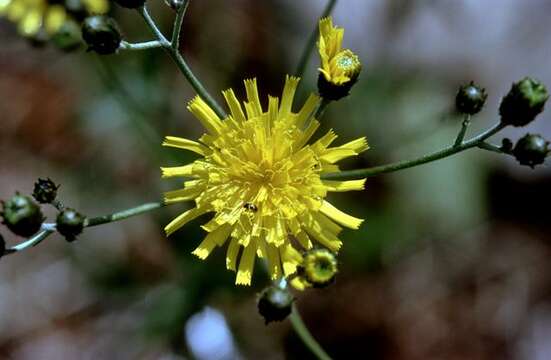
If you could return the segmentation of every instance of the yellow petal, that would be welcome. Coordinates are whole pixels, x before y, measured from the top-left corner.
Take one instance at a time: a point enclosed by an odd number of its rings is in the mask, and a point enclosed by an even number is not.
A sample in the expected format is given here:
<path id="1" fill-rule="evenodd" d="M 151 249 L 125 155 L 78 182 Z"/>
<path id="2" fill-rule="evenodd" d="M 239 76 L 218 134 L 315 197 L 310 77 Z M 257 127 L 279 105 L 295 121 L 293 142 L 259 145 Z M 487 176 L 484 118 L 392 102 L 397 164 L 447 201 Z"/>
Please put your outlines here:
<path id="1" fill-rule="evenodd" d="M 338 181 L 323 180 L 322 183 L 326 187 L 328 191 L 337 192 L 342 192 L 358 190 L 363 190 L 365 183 L 366 179 L 359 179 L 361 180 Z"/>
<path id="2" fill-rule="evenodd" d="M 164 229 L 167 236 L 169 236 L 183 226 L 188 222 L 209 211 L 205 209 L 193 208 L 181 214 L 170 222 Z"/>
<path id="3" fill-rule="evenodd" d="M 259 97 L 256 78 L 248 79 L 244 80 L 248 102 L 249 107 L 248 108 L 248 114 L 249 118 L 260 116 L 262 113 L 262 109 Z"/>
<path id="4" fill-rule="evenodd" d="M 338 209 L 328 202 L 324 200 L 320 209 L 321 212 L 338 223 L 346 227 L 353 229 L 358 229 L 364 219 L 360 219 L 347 214 Z"/>
<path id="5" fill-rule="evenodd" d="M 239 255 L 240 246 L 237 238 L 232 238 L 229 245 L 227 250 L 226 261 L 226 268 L 229 270 L 236 271 L 237 259 L 238 253 Z"/>
<path id="6" fill-rule="evenodd" d="M 254 262 L 256 253 L 256 246 L 252 241 L 248 246 L 244 247 L 243 253 L 241 257 L 239 267 L 236 278 L 236 285 L 250 285 L 254 266 Z"/>
<path id="7" fill-rule="evenodd" d="M 223 245 L 226 240 L 230 234 L 232 229 L 229 225 L 226 224 L 221 226 L 214 231 L 209 233 L 204 239 L 201 243 L 192 253 L 198 257 L 203 260 L 207 258 L 214 248 L 214 247 Z"/>
<path id="8" fill-rule="evenodd" d="M 200 155 L 204 156 L 211 151 L 205 146 L 197 142 L 187 139 L 178 137 L 170 136 L 166 136 L 162 144 L 162 146 L 172 147 L 187 150 L 192 151 Z"/>
<path id="9" fill-rule="evenodd" d="M 162 177 L 163 178 L 182 176 L 191 176 L 193 171 L 193 163 L 188 165 L 173 167 L 161 167 Z"/>
<path id="10" fill-rule="evenodd" d="M 202 124 L 210 133 L 214 135 L 218 135 L 222 133 L 222 124 L 220 119 L 212 109 L 208 105 L 205 101 L 198 96 L 191 100 L 187 108 Z"/>

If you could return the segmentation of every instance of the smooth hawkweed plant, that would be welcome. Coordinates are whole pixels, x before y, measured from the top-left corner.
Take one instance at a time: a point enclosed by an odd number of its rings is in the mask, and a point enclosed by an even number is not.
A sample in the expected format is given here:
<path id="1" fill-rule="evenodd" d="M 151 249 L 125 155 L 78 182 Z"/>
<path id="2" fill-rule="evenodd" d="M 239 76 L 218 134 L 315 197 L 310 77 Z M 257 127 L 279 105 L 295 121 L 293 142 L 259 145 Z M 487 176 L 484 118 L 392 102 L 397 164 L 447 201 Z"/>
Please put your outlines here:
<path id="1" fill-rule="evenodd" d="M 162 177 L 188 177 L 183 188 L 165 193 L 165 204 L 194 200 L 195 207 L 181 214 L 165 227 L 166 234 L 170 235 L 194 218 L 206 213 L 214 213 L 213 219 L 202 227 L 209 233 L 193 253 L 201 259 L 207 258 L 214 248 L 228 242 L 226 264 L 229 270 L 237 271 L 236 284 L 250 285 L 255 257 L 267 260 L 270 275 L 273 280 L 293 274 L 302 262 L 301 251 L 311 249 L 314 243 L 337 253 L 342 244 L 338 237 L 343 227 L 358 229 L 362 220 L 342 212 L 326 200 L 327 193 L 360 190 L 364 188 L 365 179 L 344 181 L 321 180 L 322 174 L 339 172 L 337 161 L 355 156 L 368 149 L 366 138 L 362 137 L 339 146 L 330 147 L 338 136 L 331 130 L 314 143 L 308 143 L 320 124 L 313 116 L 321 98 L 312 94 L 297 113 L 292 111 L 293 99 L 299 79 L 287 76 L 281 100 L 270 95 L 268 109 L 263 109 L 260 102 L 256 79 L 245 80 L 247 99 L 242 106 L 231 89 L 223 92 L 231 114 L 223 120 L 198 96 L 189 103 L 188 109 L 201 123 L 207 131 L 198 142 L 178 137 L 168 136 L 162 145 L 197 152 L 202 158 L 184 166 L 162 168 Z M 238 253 L 243 252 L 238 263 Z"/>
<path id="2" fill-rule="evenodd" d="M 296 75 L 302 75 L 317 41 L 320 58 L 317 95 L 312 94 L 296 113 L 292 102 L 300 78 L 287 76 L 281 98 L 269 97 L 267 107 L 262 106 L 255 78 L 245 80 L 247 99 L 241 103 L 231 89 L 223 92 L 229 111 L 229 116 L 194 74 L 180 50 L 181 30 L 189 0 L 166 1 L 176 13 L 171 37 L 165 36 L 149 13 L 144 0 L 115 0 L 120 6 L 135 9 L 155 37 L 151 40 L 136 44 L 123 40 L 114 19 L 98 16 L 106 13 L 109 6 L 108 0 L 87 0 L 75 1 L 80 7 L 52 0 L 0 0 L 0 15 L 16 23 L 21 34 L 34 38 L 40 34 L 57 35 L 65 24 L 83 23 L 82 39 L 98 54 L 115 54 L 125 51 L 142 51 L 160 48 L 167 53 L 198 95 L 189 104 L 188 109 L 207 131 L 197 141 L 167 135 L 162 145 L 196 152 L 201 157 L 191 163 L 162 168 L 162 177 L 179 177 L 185 179 L 181 188 L 164 193 L 164 201 L 144 204 L 107 215 L 89 218 L 72 209 L 65 208 L 57 198 L 58 185 L 48 180 L 40 180 L 35 187 L 34 196 L 40 204 L 36 204 L 30 197 L 18 194 L 2 204 L 1 220 L 12 233 L 30 238 L 12 247 L 6 247 L 0 234 L 0 256 L 12 254 L 34 247 L 56 232 L 73 242 L 85 228 L 118 221 L 166 206 L 192 200 L 195 206 L 178 216 L 165 227 L 166 234 L 171 235 L 190 221 L 204 214 L 212 214 L 211 220 L 201 226 L 207 234 L 192 254 L 205 260 L 216 247 L 226 246 L 226 268 L 237 272 L 235 284 L 250 285 L 256 257 L 263 259 L 273 284 L 259 297 L 259 311 L 267 322 L 290 318 L 292 325 L 307 347 L 320 359 L 330 359 L 302 322 L 288 284 L 300 289 L 325 287 L 333 283 L 338 270 L 336 254 L 342 245 L 339 235 L 344 227 L 357 229 L 363 220 L 341 211 L 327 201 L 327 193 L 363 190 L 367 177 L 403 170 L 445 158 L 475 148 L 515 157 L 521 165 L 534 166 L 544 163 L 550 152 L 548 141 L 536 134 L 523 136 L 514 146 L 511 140 L 505 138 L 499 147 L 488 140 L 507 126 L 524 126 L 533 121 L 543 110 L 549 95 L 544 85 L 530 77 L 516 82 L 503 98 L 499 109 L 500 121 L 486 130 L 470 138 L 466 138 L 472 118 L 485 106 L 486 90 L 471 82 L 460 89 L 456 97 L 456 108 L 463 117 L 460 129 L 454 141 L 440 150 L 414 158 L 362 169 L 341 171 L 337 164 L 340 160 L 356 156 L 369 148 L 365 137 L 332 147 L 337 135 L 331 130 L 315 141 L 311 141 L 320 123 L 321 117 L 327 105 L 348 95 L 362 68 L 359 56 L 342 46 L 345 29 L 334 26 L 330 13 L 337 1 L 329 0 L 320 20 L 318 31 L 313 32 L 300 60 Z M 58 214 L 55 223 L 46 223 L 40 205 L 56 207 Z"/>

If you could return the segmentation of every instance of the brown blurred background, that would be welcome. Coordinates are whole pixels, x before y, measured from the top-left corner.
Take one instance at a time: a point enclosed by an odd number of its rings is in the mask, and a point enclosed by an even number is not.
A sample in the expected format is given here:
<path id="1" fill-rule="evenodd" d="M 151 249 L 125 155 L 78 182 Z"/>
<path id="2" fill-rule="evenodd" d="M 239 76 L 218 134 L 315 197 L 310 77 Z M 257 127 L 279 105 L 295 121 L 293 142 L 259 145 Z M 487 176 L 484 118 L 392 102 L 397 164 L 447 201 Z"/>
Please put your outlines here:
<path id="1" fill-rule="evenodd" d="M 369 179 L 364 193 L 339 195 L 333 201 L 366 220 L 359 232 L 345 231 L 339 278 L 330 288 L 298 294 L 298 304 L 312 333 L 335 359 L 551 359 L 551 242 L 549 215 L 551 172 L 545 165 L 534 170 L 519 166 L 512 158 L 474 150 L 453 157 L 417 168 Z M 178 205 L 137 218 L 89 229 L 73 245 L 54 235 L 38 247 L 0 260 L 0 359 L 312 359 L 287 322 L 265 326 L 255 307 L 255 295 L 268 280 L 257 270 L 253 288 L 235 287 L 233 274 L 224 270 L 224 251 L 218 251 L 205 263 L 189 254 L 202 237 L 201 218 L 166 240 L 161 227 L 185 207 Z M 164 134 L 195 138 L 202 130 L 184 108 L 194 93 L 164 53 L 156 50 L 101 57 L 82 51 L 66 54 L 51 48 L 35 48 L 18 36 L 10 23 L 0 19 L 0 199 L 6 199 L 17 190 L 29 194 L 37 177 L 50 177 L 61 184 L 61 201 L 92 217 L 159 198 L 161 192 L 177 186 L 177 182 L 160 180 L 158 167 L 187 161 L 186 155 L 159 146 Z M 344 141 L 365 133 L 372 147 L 361 159 L 345 164 L 350 169 L 415 157 L 451 143 L 461 122 L 452 111 L 457 86 L 474 79 L 490 93 L 485 109 L 473 120 L 472 135 L 497 121 L 498 103 L 513 81 L 532 75 L 551 87 L 551 34 L 547 29 L 551 15 L 551 2 L 542 0 L 392 0 L 340 0 L 334 12 L 334 22 L 346 28 L 345 45 L 358 52 L 365 67 L 351 97 L 330 106 L 323 120 L 323 128 L 334 128 Z M 257 76 L 264 95 L 280 93 L 285 74 L 293 72 L 306 39 L 314 27 L 326 1 L 192 0 L 184 25 L 182 49 L 196 73 L 214 94 L 230 86 L 243 95 L 242 78 Z M 116 7 L 113 13 L 130 41 L 151 39 L 137 14 Z M 547 112 L 527 128 L 507 130 L 495 138 L 496 144 L 505 135 L 515 140 L 528 131 L 551 137 Z M 166 32 L 170 29 L 173 14 L 160 0 L 150 0 L 152 11 Z M 312 56 L 297 103 L 315 88 L 317 56 Z M 22 241 L 0 228 L 9 245 Z"/>

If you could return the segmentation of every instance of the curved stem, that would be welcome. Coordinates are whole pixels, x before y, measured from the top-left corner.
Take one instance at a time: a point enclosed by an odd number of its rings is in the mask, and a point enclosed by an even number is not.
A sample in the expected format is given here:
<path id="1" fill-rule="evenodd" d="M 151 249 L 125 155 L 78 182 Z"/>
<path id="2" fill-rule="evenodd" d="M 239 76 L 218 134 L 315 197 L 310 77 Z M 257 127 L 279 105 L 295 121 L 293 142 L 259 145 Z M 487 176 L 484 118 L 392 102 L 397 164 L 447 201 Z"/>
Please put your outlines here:
<path id="1" fill-rule="evenodd" d="M 43 229 L 33 236 L 26 241 L 10 248 L 6 249 L 4 255 L 9 255 L 23 250 L 30 247 L 34 247 L 44 240 L 51 234 L 56 230 L 49 228 L 47 229 Z"/>
<path id="2" fill-rule="evenodd" d="M 318 33 L 318 25 L 316 21 L 316 26 L 310 35 L 301 55 L 299 62 L 296 69 L 295 74 L 298 77 L 302 77 L 304 73 L 312 52 L 315 46 Z M 320 18 L 326 17 L 330 15 L 333 9 L 336 4 L 337 0 L 329 0 Z"/>
<path id="3" fill-rule="evenodd" d="M 400 170 L 417 166 L 444 158 L 474 147 L 479 147 L 487 139 L 505 127 L 505 125 L 498 123 L 486 131 L 471 139 L 460 143 L 459 145 L 453 145 L 436 152 L 411 160 L 401 161 L 385 165 L 367 168 L 327 174 L 322 176 L 323 179 L 331 179 L 340 180 L 344 179 L 368 177 Z"/>
<path id="4" fill-rule="evenodd" d="M 179 51 L 178 47 L 173 43 L 169 42 L 157 27 L 155 23 L 149 14 L 146 7 L 144 6 L 138 8 L 138 11 L 145 21 L 153 33 L 158 39 L 162 46 L 174 61 L 179 69 L 199 96 L 207 103 L 220 118 L 224 118 L 227 116 L 224 111 L 199 80 L 192 71 L 187 63 Z M 186 6 L 183 6 L 181 10 L 178 12 L 175 23 L 175 28 L 178 27 L 177 33 L 179 33 L 181 27 Z M 179 34 L 174 37 L 178 38 Z"/>
<path id="5" fill-rule="evenodd" d="M 304 323 L 296 306 L 293 304 L 291 313 L 290 318 L 292 325 L 294 329 L 305 345 L 307 347 L 315 354 L 318 359 L 323 360 L 331 360 L 331 358 L 314 338 Z"/>

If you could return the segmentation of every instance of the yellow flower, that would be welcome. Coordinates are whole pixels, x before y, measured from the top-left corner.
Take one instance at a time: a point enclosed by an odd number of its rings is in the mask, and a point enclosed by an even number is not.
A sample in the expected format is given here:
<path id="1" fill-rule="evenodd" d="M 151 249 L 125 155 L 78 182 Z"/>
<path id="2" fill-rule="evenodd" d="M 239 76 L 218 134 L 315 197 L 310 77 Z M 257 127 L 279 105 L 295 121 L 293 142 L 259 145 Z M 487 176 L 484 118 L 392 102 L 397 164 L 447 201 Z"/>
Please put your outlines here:
<path id="1" fill-rule="evenodd" d="M 302 260 L 301 251 L 312 248 L 314 242 L 335 252 L 342 246 L 338 238 L 343 226 L 357 230 L 362 220 L 342 212 L 324 199 L 328 193 L 363 189 L 365 180 L 339 181 L 321 180 L 321 174 L 339 172 L 336 162 L 356 155 L 369 148 L 364 137 L 339 146 L 329 147 L 338 136 L 331 130 L 314 143 L 307 145 L 320 123 L 311 116 L 321 101 L 317 95 L 311 95 L 298 113 L 292 111 L 293 99 L 299 78 L 287 77 L 281 100 L 270 96 L 267 109 L 262 109 L 255 79 L 244 80 L 248 100 L 244 102 L 244 111 L 232 89 L 222 92 L 232 114 L 224 120 L 220 119 L 210 107 L 198 96 L 189 103 L 188 109 L 201 123 L 207 131 L 198 142 L 168 135 L 162 145 L 196 152 L 202 158 L 182 166 L 161 168 L 163 178 L 177 176 L 186 178 L 183 188 L 165 193 L 165 203 L 195 200 L 195 206 L 177 217 L 165 227 L 166 234 L 170 235 L 190 221 L 206 213 L 214 213 L 213 219 L 201 227 L 209 233 L 192 253 L 202 259 L 207 258 L 213 249 L 228 242 L 226 261 L 226 268 L 237 272 L 236 284 L 250 285 L 255 257 L 265 258 L 272 280 L 293 274 Z"/>
<path id="2" fill-rule="evenodd" d="M 69 10 L 59 3 L 51 2 L 47 0 L 0 0 L 0 17 L 4 17 L 17 24 L 19 32 L 24 36 L 33 37 L 43 28 L 48 35 L 54 35 L 63 25 L 66 21 L 75 21 L 75 19 Z M 102 14 L 107 12 L 109 8 L 109 4 L 108 0 L 83 0 L 82 4 L 85 12 L 89 14 Z"/>
<path id="3" fill-rule="evenodd" d="M 342 85 L 348 82 L 355 80 L 361 70 L 361 64 L 359 58 L 350 50 L 346 49 L 342 49 L 342 42 L 344 34 L 344 29 L 333 26 L 332 17 L 327 17 L 320 20 L 319 25 L 320 36 L 318 46 L 321 62 L 321 67 L 319 70 L 327 82 L 337 85 Z"/>

